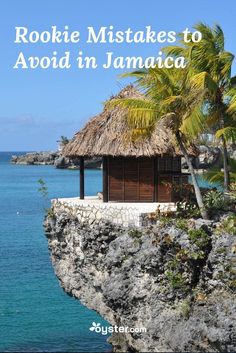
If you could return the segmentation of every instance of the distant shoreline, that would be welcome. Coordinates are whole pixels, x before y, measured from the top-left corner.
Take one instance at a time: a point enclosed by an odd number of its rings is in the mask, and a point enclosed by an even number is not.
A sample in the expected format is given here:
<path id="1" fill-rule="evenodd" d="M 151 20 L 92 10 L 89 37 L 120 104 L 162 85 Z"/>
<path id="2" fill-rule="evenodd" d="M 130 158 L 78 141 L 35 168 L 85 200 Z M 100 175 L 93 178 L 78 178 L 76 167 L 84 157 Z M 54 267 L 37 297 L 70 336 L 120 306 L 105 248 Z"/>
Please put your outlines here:
<path id="1" fill-rule="evenodd" d="M 13 164 L 24 165 L 51 165 L 59 169 L 70 169 L 75 170 L 80 168 L 79 158 L 68 158 L 63 156 L 60 151 L 44 151 L 40 152 L 28 152 L 21 154 L 18 153 L 14 155 L 14 151 L 9 162 Z M 95 157 L 85 161 L 85 167 L 91 169 L 101 169 L 102 162 L 101 158 Z"/>

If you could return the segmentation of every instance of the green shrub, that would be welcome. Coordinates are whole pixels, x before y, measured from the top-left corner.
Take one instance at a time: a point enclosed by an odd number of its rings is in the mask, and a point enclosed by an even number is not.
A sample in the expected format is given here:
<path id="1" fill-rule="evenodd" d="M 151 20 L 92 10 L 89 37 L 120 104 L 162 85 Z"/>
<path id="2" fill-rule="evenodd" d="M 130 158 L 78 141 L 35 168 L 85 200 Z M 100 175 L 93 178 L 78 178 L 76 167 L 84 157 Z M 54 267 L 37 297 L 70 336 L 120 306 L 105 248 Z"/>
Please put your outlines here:
<path id="1" fill-rule="evenodd" d="M 190 252 L 189 254 L 189 258 L 190 258 L 194 260 L 202 260 L 204 259 L 206 255 L 204 251 L 203 250 L 199 250 L 199 251 Z"/>
<path id="2" fill-rule="evenodd" d="M 176 203 L 177 208 L 176 209 L 176 217 L 183 218 L 198 218 L 200 215 L 200 211 L 196 203 L 194 202 L 183 202 L 181 201 Z"/>
<path id="3" fill-rule="evenodd" d="M 186 219 L 180 218 L 178 219 L 176 219 L 176 223 L 175 223 L 177 228 L 182 229 L 180 230 L 187 231 L 188 229 L 188 223 Z"/>
<path id="4" fill-rule="evenodd" d="M 183 301 L 180 306 L 180 309 L 183 316 L 187 319 L 189 316 L 191 309 L 191 302 L 189 298 L 187 298 L 184 300 Z"/>
<path id="5" fill-rule="evenodd" d="M 211 190 L 205 195 L 203 200 L 206 208 L 210 211 L 213 212 L 217 210 L 223 210 L 227 208 L 227 201 L 223 193 L 219 191 L 215 190 Z"/>
<path id="6" fill-rule="evenodd" d="M 44 211 L 45 209 L 46 216 L 48 216 L 54 219 L 56 218 L 55 214 L 52 208 L 45 208 Z"/>
<path id="7" fill-rule="evenodd" d="M 137 228 L 133 228 L 129 230 L 128 233 L 132 238 L 140 238 L 142 236 L 142 232 L 138 229 Z"/>
<path id="8" fill-rule="evenodd" d="M 160 216 L 156 219 L 160 222 L 160 226 L 164 227 L 169 226 L 171 226 L 173 223 L 173 219 L 172 217 L 164 216 Z"/>
<path id="9" fill-rule="evenodd" d="M 234 215 L 230 216 L 227 217 L 227 218 L 223 220 L 222 225 L 220 228 L 226 233 L 233 234 L 231 235 L 236 235 L 236 216 Z"/>
<path id="10" fill-rule="evenodd" d="M 185 280 L 180 272 L 173 272 L 169 270 L 170 271 L 166 271 L 166 275 L 168 280 L 169 280 L 171 286 L 175 289 L 180 289 L 180 288 L 184 289 L 186 285 L 186 281 Z"/>
<path id="11" fill-rule="evenodd" d="M 204 229 L 200 228 L 201 229 L 190 229 L 188 232 L 189 240 L 194 244 L 200 249 L 204 249 L 208 245 L 210 241 L 210 237 L 209 236 Z"/>

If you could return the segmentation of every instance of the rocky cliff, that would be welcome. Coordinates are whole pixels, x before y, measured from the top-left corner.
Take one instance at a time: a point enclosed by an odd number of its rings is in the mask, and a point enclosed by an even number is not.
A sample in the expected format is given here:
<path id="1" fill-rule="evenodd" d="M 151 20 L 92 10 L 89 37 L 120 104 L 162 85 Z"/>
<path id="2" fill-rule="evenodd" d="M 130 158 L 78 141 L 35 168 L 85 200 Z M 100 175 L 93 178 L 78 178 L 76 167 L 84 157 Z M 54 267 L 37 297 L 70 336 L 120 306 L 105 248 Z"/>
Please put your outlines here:
<path id="1" fill-rule="evenodd" d="M 53 165 L 55 161 L 59 156 L 59 153 L 57 152 L 30 152 L 20 155 L 13 155 L 11 158 L 11 163 L 15 164 L 32 165 Z"/>
<path id="2" fill-rule="evenodd" d="M 28 165 L 53 165 L 57 168 L 62 169 L 79 169 L 79 158 L 70 158 L 64 157 L 59 151 L 52 152 L 31 152 L 21 155 L 13 155 L 11 159 L 11 163 L 15 164 Z M 91 169 L 100 169 L 102 164 L 101 158 L 93 157 L 95 158 L 85 159 L 85 167 Z"/>
<path id="3" fill-rule="evenodd" d="M 102 221 L 95 221 L 91 224 L 81 223 L 76 217 L 55 208 L 50 210 L 45 222 L 45 228 L 54 269 L 61 285 L 68 294 L 77 298 L 90 309 L 94 309 L 113 326 L 135 328 L 145 327 L 147 332 L 139 333 L 120 332 L 112 335 L 109 339 L 115 351 L 126 352 L 232 352 L 236 350 L 236 304 L 233 289 L 235 285 L 235 227 L 231 233 L 227 230 L 224 221 L 216 223 L 199 220 L 177 220 L 173 222 L 164 219 L 151 226 L 144 228 L 126 228 Z"/>

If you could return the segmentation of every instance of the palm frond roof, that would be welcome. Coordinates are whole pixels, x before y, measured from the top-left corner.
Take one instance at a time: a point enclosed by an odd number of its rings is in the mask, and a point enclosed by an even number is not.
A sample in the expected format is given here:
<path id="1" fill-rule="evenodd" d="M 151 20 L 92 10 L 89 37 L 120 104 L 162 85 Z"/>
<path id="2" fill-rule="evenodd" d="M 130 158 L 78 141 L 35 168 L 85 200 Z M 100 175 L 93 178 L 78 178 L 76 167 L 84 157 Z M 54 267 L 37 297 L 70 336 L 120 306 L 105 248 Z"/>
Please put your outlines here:
<path id="1" fill-rule="evenodd" d="M 161 122 L 157 123 L 150 135 L 138 139 L 128 138 L 132 129 L 128 124 L 127 119 L 127 111 L 119 107 L 109 109 L 105 106 L 103 111 L 88 121 L 88 123 L 78 132 L 74 136 L 70 142 L 63 148 L 63 155 L 70 157 L 77 157 L 82 156 L 87 157 L 100 156 L 147 157 L 162 155 L 177 156 L 181 155 L 180 151 L 176 144 L 175 135 Z M 120 91 L 117 95 L 109 99 L 120 98 L 143 98 L 143 95 L 131 85 L 129 85 Z M 193 156 L 199 153 L 194 145 L 189 145 L 188 149 L 188 153 Z"/>

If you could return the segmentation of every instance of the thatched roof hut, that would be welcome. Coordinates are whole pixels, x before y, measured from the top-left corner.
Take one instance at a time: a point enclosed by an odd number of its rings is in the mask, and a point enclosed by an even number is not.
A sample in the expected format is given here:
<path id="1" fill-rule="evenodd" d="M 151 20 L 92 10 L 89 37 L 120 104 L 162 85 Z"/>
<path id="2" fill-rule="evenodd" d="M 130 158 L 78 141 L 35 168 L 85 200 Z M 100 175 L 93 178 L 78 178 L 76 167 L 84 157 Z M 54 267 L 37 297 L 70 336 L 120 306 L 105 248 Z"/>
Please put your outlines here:
<path id="1" fill-rule="evenodd" d="M 127 122 L 127 111 L 118 107 L 111 109 L 107 109 L 105 105 L 103 112 L 90 120 L 73 138 L 63 149 L 63 155 L 73 157 L 80 157 L 80 198 L 84 198 L 84 157 L 103 156 L 103 201 L 136 202 L 169 202 L 178 200 L 180 196 L 175 191 L 173 185 L 177 184 L 180 186 L 187 181 L 187 176 L 181 173 L 181 154 L 176 144 L 175 138 L 170 129 L 168 129 L 163 124 L 159 123 L 148 137 L 140 139 L 127 138 L 131 130 Z M 126 86 L 115 98 L 129 97 L 136 98 L 143 96 L 138 91 L 131 86 Z M 197 152 L 194 146 L 189 146 L 188 152 L 193 155 Z"/>
<path id="2" fill-rule="evenodd" d="M 149 157 L 161 155 L 179 156 L 180 152 L 176 144 L 175 137 L 163 124 L 159 123 L 153 131 L 151 135 L 145 138 L 139 139 L 135 139 L 127 138 L 127 133 L 130 129 L 127 123 L 127 114 L 125 110 L 117 107 L 111 110 L 105 107 L 102 113 L 94 117 L 86 124 L 84 128 L 77 132 L 71 141 L 66 146 L 63 151 L 64 155 L 72 157 L 84 156 L 87 157 L 98 156 Z M 110 98 L 122 98 L 127 97 L 138 98 L 142 96 L 134 87 L 130 85 L 125 88 L 115 97 Z M 197 153 L 194 146 L 189 146 L 189 153 L 193 155 Z"/>

